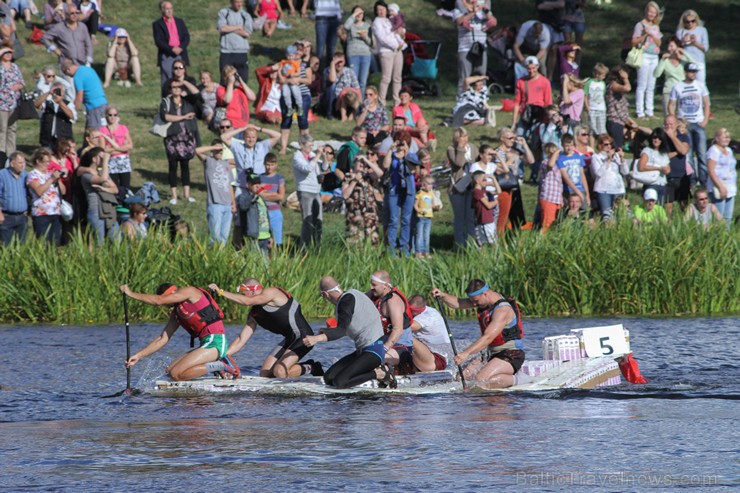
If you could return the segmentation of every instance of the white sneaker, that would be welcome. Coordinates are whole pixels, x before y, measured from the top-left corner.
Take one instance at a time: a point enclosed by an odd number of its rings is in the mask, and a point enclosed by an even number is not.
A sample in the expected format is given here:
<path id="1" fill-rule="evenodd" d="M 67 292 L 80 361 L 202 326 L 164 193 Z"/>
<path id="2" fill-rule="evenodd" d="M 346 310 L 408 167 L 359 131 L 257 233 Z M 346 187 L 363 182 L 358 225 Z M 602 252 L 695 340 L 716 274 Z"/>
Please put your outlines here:
<path id="1" fill-rule="evenodd" d="M 188 202 L 193 203 L 197 202 L 196 201 L 196 199 L 191 196 L 187 198 Z"/>
<path id="2" fill-rule="evenodd" d="M 126 88 L 130 88 L 131 86 L 131 85 L 130 81 L 126 80 L 125 82 L 124 80 L 124 87 Z"/>
<path id="3" fill-rule="evenodd" d="M 116 84 L 118 85 L 116 86 L 123 87 L 124 85 L 124 81 L 118 80 Z"/>
<path id="4" fill-rule="evenodd" d="M 177 204 L 177 200 L 178 199 L 174 198 L 169 201 L 169 202 L 171 205 L 175 205 Z"/>

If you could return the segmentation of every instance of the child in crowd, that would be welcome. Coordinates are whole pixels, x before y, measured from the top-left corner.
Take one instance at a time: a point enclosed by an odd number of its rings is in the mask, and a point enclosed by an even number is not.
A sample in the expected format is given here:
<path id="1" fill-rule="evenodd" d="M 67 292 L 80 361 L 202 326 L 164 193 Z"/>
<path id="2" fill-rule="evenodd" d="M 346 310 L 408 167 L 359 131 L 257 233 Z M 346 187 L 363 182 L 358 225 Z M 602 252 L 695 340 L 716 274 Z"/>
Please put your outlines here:
<path id="1" fill-rule="evenodd" d="M 561 174 L 556 164 L 560 154 L 558 146 L 553 143 L 547 143 L 544 148 L 545 153 L 547 157 L 543 161 L 540 167 L 540 181 L 538 201 L 542 216 L 542 232 L 547 231 L 556 219 L 559 211 L 563 204 L 563 183 Z"/>
<path id="2" fill-rule="evenodd" d="M 405 16 L 400 12 L 400 8 L 397 3 L 388 4 L 388 18 L 391 24 L 392 30 L 401 44 L 403 50 L 407 49 L 407 44 L 405 42 L 406 29 Z"/>
<path id="3" fill-rule="evenodd" d="M 207 193 L 207 220 L 211 242 L 217 242 L 226 245 L 231 229 L 233 215 L 237 210 L 234 192 L 231 186 L 231 169 L 228 161 L 222 159 L 223 149 L 222 141 L 218 139 L 213 139 L 211 146 L 200 146 L 195 150 L 196 156 L 204 163 L 204 174 Z"/>
<path id="4" fill-rule="evenodd" d="M 564 44 L 558 47 L 558 57 L 559 63 L 558 65 L 560 77 L 570 74 L 576 78 L 580 78 L 580 67 L 578 61 L 580 57 L 580 46 L 574 43 Z"/>
<path id="5" fill-rule="evenodd" d="M 261 194 L 264 190 L 261 180 L 260 175 L 249 175 L 247 182 L 247 188 L 239 197 L 240 224 L 242 225 L 242 234 L 246 237 L 252 238 L 260 250 L 267 255 L 272 247 L 271 231 L 267 205 Z"/>
<path id="6" fill-rule="evenodd" d="M 495 244 L 497 239 L 496 232 L 496 226 L 498 219 L 498 199 L 489 200 L 485 187 L 486 174 L 482 171 L 475 171 L 472 176 L 473 185 L 472 198 L 472 206 L 474 210 L 476 221 L 475 238 L 479 248 L 484 244 Z"/>
<path id="7" fill-rule="evenodd" d="M 297 49 L 295 45 L 289 45 L 286 50 L 286 58 L 279 63 L 278 69 L 282 84 L 282 97 L 285 104 L 288 109 L 294 108 L 299 117 L 303 115 L 302 98 L 300 91 L 299 85 L 289 81 L 291 77 L 296 77 L 300 75 L 300 55 L 297 54 Z"/>
<path id="8" fill-rule="evenodd" d="M 583 88 L 585 83 L 571 74 L 567 74 L 563 76 L 562 85 L 562 102 L 560 108 L 561 114 L 566 117 L 568 124 L 571 129 L 580 124 L 584 105 L 585 95 Z"/>
<path id="9" fill-rule="evenodd" d="M 278 166 L 278 159 L 276 154 L 272 153 L 268 153 L 265 157 L 264 163 L 265 167 L 265 174 L 261 175 L 261 180 L 264 190 L 261 194 L 267 205 L 269 219 L 271 232 L 274 245 L 282 245 L 282 238 L 283 216 L 281 209 L 281 204 L 285 197 L 285 178 L 277 172 Z"/>
<path id="10" fill-rule="evenodd" d="M 560 171 L 564 184 L 567 185 L 567 196 L 573 195 L 577 195 L 581 198 L 582 207 L 590 208 L 590 201 L 587 180 L 585 174 L 586 163 L 582 155 L 575 152 L 574 138 L 571 134 L 567 134 L 562 137 L 561 142 L 563 152 L 558 156 L 556 161 L 557 167 Z"/>
<path id="11" fill-rule="evenodd" d="M 598 63 L 594 66 L 593 73 L 593 77 L 587 80 L 584 88 L 585 94 L 585 108 L 589 115 L 591 132 L 596 136 L 606 134 L 606 104 L 605 100 L 606 88 L 605 78 L 609 70 L 603 63 Z"/>
<path id="12" fill-rule="evenodd" d="M 414 205 L 414 209 L 417 217 L 415 241 L 416 258 L 430 258 L 432 257 L 429 251 L 430 236 L 433 216 L 435 198 L 433 189 L 434 185 L 434 178 L 431 176 L 426 176 L 422 181 L 421 189 L 417 192 Z"/>

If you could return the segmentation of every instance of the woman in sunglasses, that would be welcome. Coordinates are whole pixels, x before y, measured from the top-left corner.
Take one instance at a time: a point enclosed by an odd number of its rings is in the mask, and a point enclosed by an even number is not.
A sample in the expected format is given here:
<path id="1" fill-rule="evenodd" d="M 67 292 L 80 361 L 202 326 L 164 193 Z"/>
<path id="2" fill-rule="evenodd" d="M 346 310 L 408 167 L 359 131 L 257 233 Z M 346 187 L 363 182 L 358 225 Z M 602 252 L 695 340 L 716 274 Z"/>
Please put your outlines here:
<path id="1" fill-rule="evenodd" d="M 706 84 L 706 54 L 709 49 L 709 40 L 708 33 L 696 11 L 690 9 L 683 12 L 676 33 L 676 37 L 682 42 L 683 47 L 687 54 L 691 56 L 700 69 L 697 74 L 697 80 Z"/>
<path id="2" fill-rule="evenodd" d="M 116 106 L 108 105 L 106 113 L 106 121 L 107 125 L 100 128 L 100 135 L 102 142 L 102 146 L 109 155 L 110 153 L 109 170 L 111 180 L 119 187 L 130 188 L 131 173 L 132 169 L 129 151 L 133 149 L 133 143 L 129 129 L 124 125 L 120 124 L 119 110 Z"/>

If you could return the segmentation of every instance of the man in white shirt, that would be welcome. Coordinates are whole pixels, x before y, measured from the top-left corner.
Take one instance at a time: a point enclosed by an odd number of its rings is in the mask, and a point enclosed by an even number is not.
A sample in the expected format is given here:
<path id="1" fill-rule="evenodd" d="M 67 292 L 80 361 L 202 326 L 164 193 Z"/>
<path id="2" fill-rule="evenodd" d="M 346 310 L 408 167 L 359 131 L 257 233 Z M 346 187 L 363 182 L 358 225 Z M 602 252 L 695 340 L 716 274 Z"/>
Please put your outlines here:
<path id="1" fill-rule="evenodd" d="M 444 320 L 439 311 L 427 305 L 425 297 L 419 294 L 415 294 L 409 298 L 409 305 L 414 317 L 411 327 L 415 340 L 423 343 L 431 354 L 427 354 L 427 351 L 418 351 L 420 345 L 414 344 L 413 363 L 421 371 L 436 371 L 443 370 L 447 367 L 448 359 L 452 352 L 451 344 Z"/>
<path id="2" fill-rule="evenodd" d="M 698 179 L 701 185 L 706 185 L 708 175 L 706 155 L 707 150 L 706 143 L 706 132 L 705 128 L 708 123 L 710 115 L 710 104 L 709 93 L 706 85 L 697 80 L 698 65 L 691 63 L 685 69 L 686 77 L 684 81 L 676 83 L 671 92 L 668 107 L 669 114 L 682 118 L 689 122 L 689 133 L 692 151 L 689 156 L 695 155 L 692 160 L 698 175 Z"/>

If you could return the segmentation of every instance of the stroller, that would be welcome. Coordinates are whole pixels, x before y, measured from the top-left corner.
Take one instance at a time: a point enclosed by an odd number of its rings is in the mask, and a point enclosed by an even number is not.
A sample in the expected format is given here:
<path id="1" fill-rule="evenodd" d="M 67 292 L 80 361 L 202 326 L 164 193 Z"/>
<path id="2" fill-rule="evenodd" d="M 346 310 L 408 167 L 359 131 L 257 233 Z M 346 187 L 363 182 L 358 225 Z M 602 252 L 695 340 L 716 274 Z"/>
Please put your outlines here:
<path id="1" fill-rule="evenodd" d="M 496 94 L 513 93 L 515 88 L 515 73 L 514 68 L 515 62 L 515 58 L 512 51 L 517 32 L 516 26 L 499 28 L 488 37 L 489 53 L 487 72 L 489 79 L 489 83 L 488 90 L 489 94 Z"/>
<path id="2" fill-rule="evenodd" d="M 435 82 L 437 77 L 438 71 L 437 62 L 441 49 L 442 41 L 435 41 L 423 40 L 415 34 L 407 33 L 404 37 L 408 47 L 404 55 L 404 72 L 403 85 L 412 89 L 414 96 L 420 95 L 438 97 L 442 94 L 439 84 Z"/>

